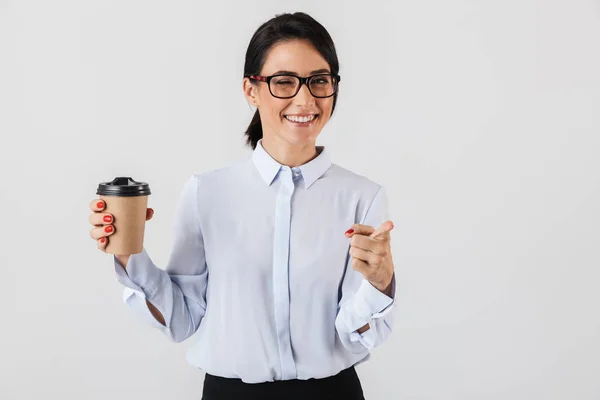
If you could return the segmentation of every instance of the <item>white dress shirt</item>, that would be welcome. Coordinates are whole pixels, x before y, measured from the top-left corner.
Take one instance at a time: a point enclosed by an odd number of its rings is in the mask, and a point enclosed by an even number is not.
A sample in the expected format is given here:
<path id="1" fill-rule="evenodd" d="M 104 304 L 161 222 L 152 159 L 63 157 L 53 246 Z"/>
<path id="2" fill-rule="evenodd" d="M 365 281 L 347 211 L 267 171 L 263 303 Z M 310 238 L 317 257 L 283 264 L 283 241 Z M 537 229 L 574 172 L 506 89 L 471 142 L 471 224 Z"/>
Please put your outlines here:
<path id="1" fill-rule="evenodd" d="M 190 364 L 210 374 L 230 378 L 238 378 L 248 383 L 295 379 L 325 378 L 369 359 L 369 349 L 382 343 L 391 332 L 396 283 L 394 274 L 391 298 L 379 291 L 351 266 L 350 239 L 343 234 L 356 222 L 376 227 L 389 218 L 386 194 L 383 187 L 368 179 L 332 163 L 324 147 L 318 146 L 319 155 L 304 165 L 292 168 L 280 165 L 264 150 L 261 139 L 252 154 L 222 168 L 192 175 L 184 185 L 175 213 L 173 246 L 166 269 L 157 268 L 146 249 L 130 257 L 126 270 L 114 256 L 117 280 L 125 286 L 124 301 L 133 310 L 174 342 L 180 342 L 197 333 L 197 339 L 185 357 Z M 159 323 L 148 310 L 146 299 L 162 313 L 166 326 Z M 362 334 L 355 332 L 368 322 L 371 328 Z"/>

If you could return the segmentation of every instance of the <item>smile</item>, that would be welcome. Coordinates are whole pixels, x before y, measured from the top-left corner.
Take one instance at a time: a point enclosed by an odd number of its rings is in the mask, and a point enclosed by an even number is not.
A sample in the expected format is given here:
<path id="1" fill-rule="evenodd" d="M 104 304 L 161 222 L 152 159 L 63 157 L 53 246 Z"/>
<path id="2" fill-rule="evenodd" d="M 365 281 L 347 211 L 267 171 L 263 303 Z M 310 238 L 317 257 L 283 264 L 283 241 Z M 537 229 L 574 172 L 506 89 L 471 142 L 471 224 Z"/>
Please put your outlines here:
<path id="1" fill-rule="evenodd" d="M 287 115 L 283 116 L 289 121 L 298 124 L 308 124 L 317 119 L 318 118 L 318 114 L 313 114 L 311 115 Z"/>

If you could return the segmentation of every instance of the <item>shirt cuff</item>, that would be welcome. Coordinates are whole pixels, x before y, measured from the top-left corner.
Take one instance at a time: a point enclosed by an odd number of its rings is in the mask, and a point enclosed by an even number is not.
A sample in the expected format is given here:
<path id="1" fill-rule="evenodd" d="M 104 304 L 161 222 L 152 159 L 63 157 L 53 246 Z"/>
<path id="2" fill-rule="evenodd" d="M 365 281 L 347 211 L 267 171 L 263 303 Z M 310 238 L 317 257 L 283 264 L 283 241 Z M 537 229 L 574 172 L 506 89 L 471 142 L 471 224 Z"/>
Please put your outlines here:
<path id="1" fill-rule="evenodd" d="M 150 311 L 146 303 L 146 298 L 144 293 L 130 288 L 126 287 L 123 293 L 123 299 L 124 303 L 132 309 L 136 315 L 141 316 L 144 321 L 154 327 L 161 329 L 166 328 L 162 324 L 157 321 Z"/>
<path id="2" fill-rule="evenodd" d="M 154 265 L 145 248 L 143 248 L 142 252 L 130 255 L 126 270 L 122 265 L 115 255 L 113 255 L 115 271 L 117 276 L 117 281 L 127 287 L 134 290 L 144 293 L 147 298 L 152 298 L 164 276 L 164 271 Z"/>
<path id="3" fill-rule="evenodd" d="M 392 278 L 391 289 L 391 297 L 385 296 L 392 300 L 387 306 L 380 311 L 373 314 L 373 318 L 380 318 L 384 316 L 391 311 L 395 303 L 396 293 L 396 282 L 395 273 L 394 273 Z"/>
<path id="4" fill-rule="evenodd" d="M 374 348 L 376 339 L 374 332 L 374 330 L 371 326 L 370 329 L 365 332 L 361 334 L 355 331 L 350 334 L 350 342 L 360 342 L 365 348 L 370 349 Z"/>
<path id="5" fill-rule="evenodd" d="M 368 321 L 372 318 L 378 318 L 383 316 L 388 313 L 394 301 L 395 291 L 395 277 L 392 278 L 392 297 L 390 297 L 380 291 L 371 284 L 368 280 L 364 279 L 354 296 L 355 298 L 353 302 L 356 308 L 356 312 L 359 319 Z"/>

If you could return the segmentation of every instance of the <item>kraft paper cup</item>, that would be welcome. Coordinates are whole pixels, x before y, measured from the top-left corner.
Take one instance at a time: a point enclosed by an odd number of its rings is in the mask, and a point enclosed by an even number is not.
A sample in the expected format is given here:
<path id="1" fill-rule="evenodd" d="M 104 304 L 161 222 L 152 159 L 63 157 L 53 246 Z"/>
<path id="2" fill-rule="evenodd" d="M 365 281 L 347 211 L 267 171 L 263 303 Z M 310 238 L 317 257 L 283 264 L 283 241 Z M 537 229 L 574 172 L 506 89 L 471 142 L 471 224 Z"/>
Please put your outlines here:
<path id="1" fill-rule="evenodd" d="M 119 255 L 128 255 L 141 253 L 143 249 L 144 234 L 145 228 L 148 197 L 151 193 L 148 183 L 135 181 L 130 177 L 118 177 L 110 182 L 103 182 L 99 184 L 96 194 L 100 195 L 100 199 L 104 201 L 106 206 L 103 212 L 113 215 L 113 225 L 115 229 L 114 233 L 109 236 L 107 245 L 105 251 L 110 254 Z"/>

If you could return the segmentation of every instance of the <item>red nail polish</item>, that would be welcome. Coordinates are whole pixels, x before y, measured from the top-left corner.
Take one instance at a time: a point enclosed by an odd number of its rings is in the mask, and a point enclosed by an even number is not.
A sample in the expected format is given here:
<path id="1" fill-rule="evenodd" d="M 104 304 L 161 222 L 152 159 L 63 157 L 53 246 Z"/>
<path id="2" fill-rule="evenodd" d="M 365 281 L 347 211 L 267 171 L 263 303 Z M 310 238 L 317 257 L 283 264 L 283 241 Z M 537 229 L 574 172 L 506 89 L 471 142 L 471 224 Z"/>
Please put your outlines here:
<path id="1" fill-rule="evenodd" d="M 103 236 L 100 240 L 101 243 L 104 243 L 106 240 L 105 236 L 104 238 Z"/>
<path id="2" fill-rule="evenodd" d="M 97 205 L 98 208 L 102 208 L 104 207 L 104 203 L 101 201 L 102 202 L 98 202 Z"/>
<path id="3" fill-rule="evenodd" d="M 106 222 L 111 222 L 112 220 L 112 216 L 106 215 L 108 216 L 104 216 L 103 219 Z"/>
<path id="4" fill-rule="evenodd" d="M 344 233 L 346 234 L 350 234 L 354 233 L 354 228 L 353 230 L 352 228 L 348 230 Z"/>
<path id="5" fill-rule="evenodd" d="M 113 227 L 111 226 L 106 226 L 104 230 L 105 230 L 105 232 L 109 233 L 113 231 Z"/>

